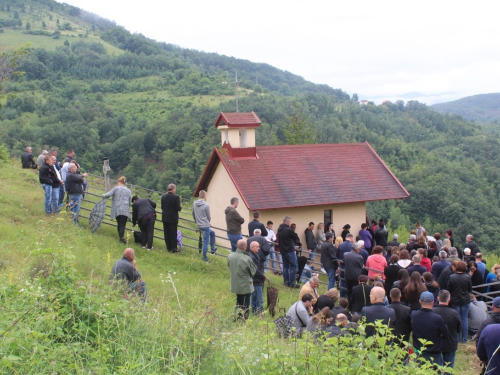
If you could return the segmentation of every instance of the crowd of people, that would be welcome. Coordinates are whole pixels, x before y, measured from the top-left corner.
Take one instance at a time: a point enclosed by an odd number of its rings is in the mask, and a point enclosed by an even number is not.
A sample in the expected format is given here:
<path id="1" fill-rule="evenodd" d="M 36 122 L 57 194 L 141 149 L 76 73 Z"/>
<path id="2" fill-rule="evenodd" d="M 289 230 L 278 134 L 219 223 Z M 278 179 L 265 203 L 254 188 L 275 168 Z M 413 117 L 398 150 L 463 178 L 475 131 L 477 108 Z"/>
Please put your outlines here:
<path id="1" fill-rule="evenodd" d="M 291 217 L 286 216 L 275 234 L 272 220 L 263 225 L 258 210 L 253 213 L 254 219 L 248 223 L 249 238 L 243 239 L 242 229 L 245 219 L 237 212 L 238 198 L 232 198 L 226 210 L 227 237 L 231 244 L 231 253 L 227 260 L 230 273 L 231 292 L 235 294 L 238 317 L 245 321 L 251 311 L 262 316 L 264 309 L 263 286 L 268 277 L 266 273 L 268 266 L 276 274 L 281 274 L 285 287 L 300 288 L 298 301 L 289 308 L 287 315 L 292 319 L 296 335 L 309 330 L 317 337 L 353 334 L 359 322 L 370 323 L 379 321 L 393 329 L 396 345 L 407 346 L 412 333 L 414 348 L 421 356 L 438 365 L 446 364 L 453 368 L 458 344 L 477 339 L 477 352 L 480 359 L 489 362 L 489 368 L 500 368 L 498 355 L 490 361 L 500 342 L 500 296 L 493 299 L 490 312 L 483 298 L 484 293 L 500 292 L 500 264 L 488 268 L 472 235 L 467 235 L 462 249 L 456 245 L 451 229 L 446 231 L 444 240 L 439 232 L 429 237 L 419 222 L 405 243 L 400 243 L 396 233 L 389 242 L 384 221 L 363 223 L 357 235 L 351 233 L 351 225 L 345 224 L 341 236 L 336 237 L 332 223 L 314 225 L 311 221 L 304 231 L 309 262 L 319 255 L 321 271 L 328 277 L 328 291 L 323 295 L 318 294 L 319 276 L 311 263 L 303 264 L 303 270 L 312 271 L 303 286 L 298 283 L 302 275 L 297 254 L 302 246 Z M 85 193 L 86 173 L 81 174 L 73 150 L 69 150 L 63 164 L 58 161 L 57 150 L 43 151 L 35 162 L 29 146 L 22 158 L 22 168 L 38 168 L 40 181 L 45 193 L 45 214 L 58 214 L 66 193 L 73 220 L 77 224 L 82 197 Z M 127 220 L 140 227 L 142 247 L 152 251 L 157 204 L 150 199 L 135 197 L 127 187 L 125 177 L 121 177 L 114 188 L 102 196 L 112 198 L 111 219 L 116 220 L 119 240 L 126 245 L 124 234 Z M 165 242 L 168 252 L 179 252 L 177 224 L 181 207 L 175 184 L 169 184 L 161 200 L 161 207 Z M 123 256 L 113 267 L 111 279 L 125 282 L 127 289 L 146 298 L 146 287 L 137 269 L 134 250 L 127 247 Z M 208 248 L 216 254 L 215 233 L 210 226 L 210 206 L 206 201 L 207 193 L 202 190 L 192 207 L 193 218 L 202 236 L 202 260 L 208 263 Z M 375 328 L 369 324 L 364 331 L 367 336 L 375 335 Z M 420 339 L 428 341 L 430 345 L 422 346 Z M 475 285 L 477 294 L 471 293 Z"/>
<path id="2" fill-rule="evenodd" d="M 317 290 L 319 283 L 318 273 L 314 273 L 302 287 L 298 284 L 297 259 L 298 247 L 302 245 L 289 217 L 285 217 L 276 234 L 272 230 L 273 222 L 268 222 L 264 235 L 259 212 L 255 212 L 249 230 L 254 229 L 250 247 L 257 256 L 245 258 L 246 243 L 240 230 L 244 220 L 235 212 L 239 202 L 234 197 L 226 212 L 230 241 L 236 240 L 236 255 L 228 258 L 231 275 L 231 291 L 237 295 L 237 308 L 245 318 L 251 302 L 253 312 L 262 311 L 262 283 L 266 278 L 264 268 L 271 254 L 280 254 L 283 266 L 282 271 L 284 286 L 300 289 L 298 301 L 289 308 L 287 314 L 293 322 L 295 334 L 299 336 L 305 331 L 312 331 L 316 337 L 352 334 L 360 320 L 366 325 L 365 334 L 370 337 L 376 330 L 370 323 L 379 321 L 393 329 L 395 345 L 408 346 L 411 333 L 413 346 L 419 355 L 437 365 L 447 365 L 453 369 L 458 344 L 477 339 L 478 357 L 485 361 L 489 352 L 491 358 L 493 343 L 500 346 L 500 335 L 495 342 L 493 328 L 488 329 L 488 339 L 480 337 L 486 325 L 500 323 L 500 297 L 494 298 L 490 312 L 481 294 L 500 290 L 499 284 L 487 285 L 500 281 L 500 265 L 495 265 L 489 270 L 472 235 L 467 235 L 462 250 L 455 243 L 452 231 L 446 230 L 444 241 L 439 233 L 429 236 L 419 222 L 406 243 L 400 243 L 397 233 L 388 242 L 388 232 L 383 221 L 362 225 L 357 237 L 351 233 L 349 225 L 344 226 L 342 235 L 336 238 L 333 230 L 324 231 L 325 226 L 321 222 L 317 227 L 317 234 L 313 234 L 314 222 L 304 230 L 311 261 L 319 249 L 321 269 L 328 277 L 328 292 L 320 296 Z M 472 286 L 477 286 L 478 296 L 473 293 Z M 247 277 L 240 279 L 242 268 Z M 423 347 L 421 339 L 431 343 Z M 244 281 L 238 288 L 235 280 Z M 246 267 L 240 266 L 246 258 Z M 236 266 L 236 258 L 242 262 Z"/>
<path id="3" fill-rule="evenodd" d="M 63 163 L 58 160 L 58 151 L 53 148 L 50 152 L 43 150 L 35 163 L 31 151 L 31 147 L 27 147 L 25 152 L 21 158 L 23 168 L 30 168 L 34 169 L 38 168 L 39 174 L 39 179 L 45 194 L 44 206 L 46 215 L 59 214 L 61 208 L 67 205 L 70 210 L 72 218 L 75 224 L 80 224 L 78 219 L 82 197 L 84 196 L 87 184 L 86 181 L 87 173 L 81 173 L 80 166 L 74 158 L 75 154 L 74 150 L 69 149 Z"/>

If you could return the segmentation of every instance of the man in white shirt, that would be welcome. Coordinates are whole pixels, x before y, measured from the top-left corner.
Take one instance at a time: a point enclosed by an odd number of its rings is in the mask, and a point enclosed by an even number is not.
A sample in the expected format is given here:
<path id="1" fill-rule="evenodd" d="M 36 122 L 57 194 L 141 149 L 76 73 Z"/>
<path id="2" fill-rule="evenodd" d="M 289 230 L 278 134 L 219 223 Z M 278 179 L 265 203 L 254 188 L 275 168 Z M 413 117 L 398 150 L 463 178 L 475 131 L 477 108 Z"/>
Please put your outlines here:
<path id="1" fill-rule="evenodd" d="M 277 260 L 281 262 L 281 256 L 279 253 L 275 253 L 274 247 L 273 243 L 276 242 L 276 235 L 272 228 L 273 228 L 273 222 L 268 220 L 266 228 L 267 232 L 266 240 L 270 242 L 271 244 L 270 252 L 268 256 L 264 266 L 267 273 L 267 268 L 269 260 L 269 258 L 272 262 L 272 267 L 274 271 L 274 274 L 278 274 L 281 269 L 280 264 L 280 263 L 276 263 L 275 260 Z"/>

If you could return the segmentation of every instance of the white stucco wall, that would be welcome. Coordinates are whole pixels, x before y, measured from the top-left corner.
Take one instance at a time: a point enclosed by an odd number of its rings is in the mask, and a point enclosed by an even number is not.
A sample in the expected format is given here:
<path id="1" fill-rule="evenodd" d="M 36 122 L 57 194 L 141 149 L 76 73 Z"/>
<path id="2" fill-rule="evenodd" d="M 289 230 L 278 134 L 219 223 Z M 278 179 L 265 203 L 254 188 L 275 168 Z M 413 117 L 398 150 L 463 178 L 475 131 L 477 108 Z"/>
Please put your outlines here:
<path id="1" fill-rule="evenodd" d="M 311 207 L 304 207 L 284 209 L 266 210 L 261 211 L 261 220 L 265 225 L 269 219 L 274 223 L 275 233 L 285 216 L 292 216 L 292 222 L 297 225 L 297 232 L 305 249 L 305 238 L 304 231 L 311 220 L 316 224 L 324 221 L 324 210 L 332 210 L 332 217 L 336 234 L 340 235 L 345 224 L 351 224 L 351 233 L 357 235 L 361 225 L 365 220 L 366 216 L 366 211 L 365 202 L 358 203 L 330 205 Z M 207 192 L 207 201 L 210 205 L 211 211 L 211 226 L 226 229 L 226 224 L 224 211 L 229 204 L 232 197 L 238 198 L 240 203 L 237 209 L 241 216 L 245 218 L 245 222 L 242 227 L 242 234 L 248 235 L 248 222 L 253 219 L 253 211 L 249 211 L 244 204 L 243 200 L 229 176 L 222 163 L 219 163 L 209 185 Z M 229 247 L 229 243 L 225 232 L 215 229 L 216 234 L 224 239 L 217 239 L 217 244 Z"/>

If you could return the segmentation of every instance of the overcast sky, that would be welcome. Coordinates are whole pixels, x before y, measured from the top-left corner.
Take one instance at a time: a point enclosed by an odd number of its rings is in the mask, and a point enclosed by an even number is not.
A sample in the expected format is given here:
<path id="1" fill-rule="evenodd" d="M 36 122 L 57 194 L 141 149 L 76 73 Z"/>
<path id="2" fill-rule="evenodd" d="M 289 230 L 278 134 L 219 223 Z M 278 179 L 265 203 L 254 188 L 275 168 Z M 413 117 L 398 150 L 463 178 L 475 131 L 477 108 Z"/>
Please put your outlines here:
<path id="1" fill-rule="evenodd" d="M 255 0 L 244 2 L 226 0 L 200 1 L 178 1 L 144 0 L 139 1 L 107 0 L 66 0 L 66 2 L 114 21 L 132 32 L 140 33 L 150 38 L 187 48 L 216 53 L 268 64 L 301 76 L 310 81 L 341 89 L 351 94 L 358 93 L 360 98 L 380 102 L 386 99 L 414 99 L 431 104 L 483 93 L 500 92 L 500 24 L 498 17 L 500 1 L 479 1 L 475 2 L 435 0 L 431 1 L 341 1 Z"/>

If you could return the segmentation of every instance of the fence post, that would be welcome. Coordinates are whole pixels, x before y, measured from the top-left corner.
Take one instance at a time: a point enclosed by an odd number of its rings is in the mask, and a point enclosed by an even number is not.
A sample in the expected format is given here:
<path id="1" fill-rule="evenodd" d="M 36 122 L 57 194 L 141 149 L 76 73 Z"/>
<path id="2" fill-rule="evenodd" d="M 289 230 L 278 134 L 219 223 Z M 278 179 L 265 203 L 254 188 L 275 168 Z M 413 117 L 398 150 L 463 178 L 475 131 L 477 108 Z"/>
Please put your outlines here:
<path id="1" fill-rule="evenodd" d="M 103 160 L 103 172 L 105 183 L 105 191 L 108 192 L 111 190 L 110 177 L 110 173 L 111 169 L 109 165 L 109 159 L 108 157 L 104 157 Z"/>

